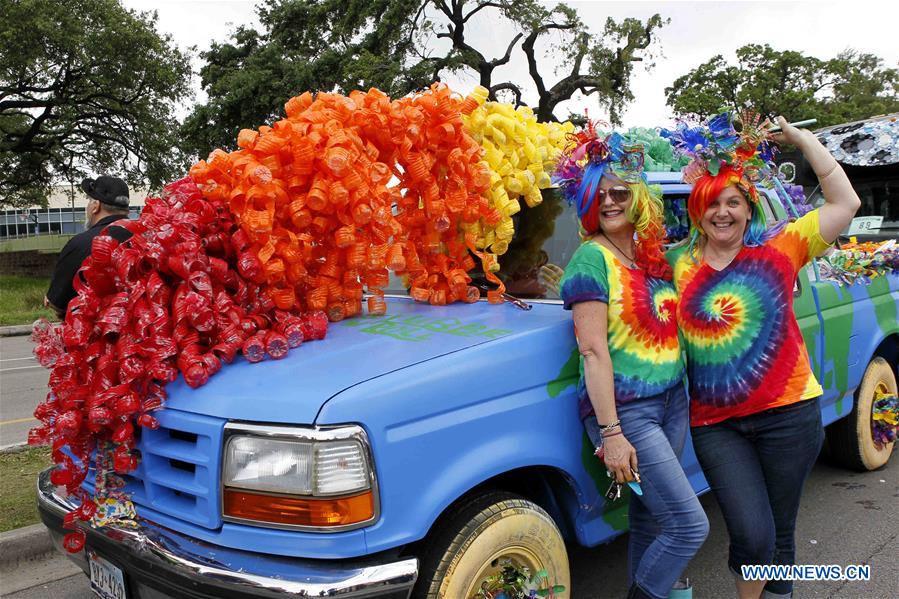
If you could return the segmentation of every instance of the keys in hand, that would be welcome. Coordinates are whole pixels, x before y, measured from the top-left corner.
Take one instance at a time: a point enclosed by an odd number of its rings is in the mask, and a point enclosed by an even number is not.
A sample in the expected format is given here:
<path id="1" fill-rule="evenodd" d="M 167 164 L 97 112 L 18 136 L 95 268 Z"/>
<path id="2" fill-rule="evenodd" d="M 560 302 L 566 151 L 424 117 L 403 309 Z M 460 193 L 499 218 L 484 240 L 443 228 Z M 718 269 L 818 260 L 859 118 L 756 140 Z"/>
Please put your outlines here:
<path id="1" fill-rule="evenodd" d="M 621 495 L 621 491 L 622 485 L 614 480 L 604 495 L 607 500 L 611 501 L 615 501 L 619 499 Z"/>

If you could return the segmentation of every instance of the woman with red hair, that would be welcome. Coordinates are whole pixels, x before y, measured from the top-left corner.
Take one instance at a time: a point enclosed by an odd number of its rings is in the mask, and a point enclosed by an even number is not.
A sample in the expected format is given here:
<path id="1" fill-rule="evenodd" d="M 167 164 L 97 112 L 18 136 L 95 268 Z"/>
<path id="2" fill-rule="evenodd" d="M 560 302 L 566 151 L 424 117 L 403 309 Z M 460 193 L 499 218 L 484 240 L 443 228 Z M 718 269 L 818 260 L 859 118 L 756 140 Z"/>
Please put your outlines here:
<path id="1" fill-rule="evenodd" d="M 687 207 L 692 229 L 688 245 L 671 256 L 679 299 L 677 317 L 686 351 L 691 407 L 691 430 L 695 452 L 724 515 L 730 537 L 729 566 L 735 576 L 739 598 L 788 597 L 793 593 L 791 581 L 749 581 L 742 578 L 741 565 L 794 564 L 795 550 L 794 534 L 802 487 L 824 440 L 818 397 L 823 391 L 811 371 L 807 351 L 793 312 L 794 287 L 799 269 L 825 251 L 852 219 L 861 202 L 842 169 L 811 132 L 798 130 L 779 117 L 783 141 L 798 147 L 818 176 L 826 203 L 791 223 L 768 228 L 755 183 L 777 186 L 770 165 L 773 137 L 755 115 L 743 115 L 738 133 L 727 113 L 713 118 L 704 130 L 681 127 L 676 132 L 663 132 L 681 152 L 694 158 L 685 170 L 685 181 L 694 183 Z"/>
<path id="2" fill-rule="evenodd" d="M 553 177 L 565 196 L 578 210 L 584 240 L 567 266 L 559 288 L 566 309 L 571 309 L 580 353 L 579 413 L 608 471 L 618 484 L 638 480 L 640 494 L 632 495 L 629 507 L 629 559 L 630 597 L 664 599 L 708 534 L 708 520 L 679 462 L 687 433 L 688 404 L 683 381 L 684 370 L 676 323 L 676 296 L 671 271 L 661 250 L 664 237 L 662 204 L 658 194 L 649 189 L 642 171 L 643 159 L 642 146 L 629 146 L 618 134 L 600 137 L 589 123 L 587 129 L 576 136 L 573 150 L 563 158 Z"/>

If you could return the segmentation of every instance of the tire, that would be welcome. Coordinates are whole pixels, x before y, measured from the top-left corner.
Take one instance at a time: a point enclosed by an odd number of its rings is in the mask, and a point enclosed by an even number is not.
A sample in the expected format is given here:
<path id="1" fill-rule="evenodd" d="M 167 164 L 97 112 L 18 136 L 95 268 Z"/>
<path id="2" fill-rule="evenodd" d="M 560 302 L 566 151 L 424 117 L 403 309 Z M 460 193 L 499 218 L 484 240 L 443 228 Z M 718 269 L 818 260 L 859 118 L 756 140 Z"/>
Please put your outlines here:
<path id="1" fill-rule="evenodd" d="M 427 539 L 425 553 L 422 557 L 422 568 L 412 596 L 418 599 L 468 599 L 475 594 L 484 578 L 500 570 L 499 560 L 510 559 L 519 566 L 528 566 L 532 576 L 541 569 L 547 571 L 550 584 L 562 584 L 570 597 L 570 581 L 568 557 L 563 539 L 554 521 L 544 510 L 534 503 L 514 494 L 503 492 L 487 492 L 462 502 L 446 515 Z"/>
<path id="2" fill-rule="evenodd" d="M 896 377 L 891 367 L 883 357 L 876 356 L 869 363 L 856 393 L 853 409 L 850 415 L 830 425 L 827 430 L 827 437 L 832 458 L 840 464 L 848 468 L 859 471 L 870 471 L 884 466 L 888 461 L 892 452 L 894 443 L 879 446 L 874 442 L 872 432 L 872 416 L 875 391 L 879 390 L 897 394 L 897 384 Z"/>

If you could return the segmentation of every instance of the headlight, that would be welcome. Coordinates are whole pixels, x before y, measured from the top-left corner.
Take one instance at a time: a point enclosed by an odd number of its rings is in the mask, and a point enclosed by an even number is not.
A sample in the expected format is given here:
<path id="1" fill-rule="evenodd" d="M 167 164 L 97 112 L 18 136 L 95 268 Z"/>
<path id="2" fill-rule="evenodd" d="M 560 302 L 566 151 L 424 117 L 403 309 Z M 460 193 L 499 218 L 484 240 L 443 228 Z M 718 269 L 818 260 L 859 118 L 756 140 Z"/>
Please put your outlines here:
<path id="1" fill-rule="evenodd" d="M 357 426 L 346 426 L 329 429 L 230 424 L 226 428 L 222 476 L 223 494 L 223 515 L 225 519 L 264 525 L 335 531 L 359 526 L 375 520 L 377 509 L 376 487 L 367 439 L 363 430 Z"/>
<path id="2" fill-rule="evenodd" d="M 245 436 L 236 436 L 229 439 L 225 454 L 223 478 L 223 484 L 227 487 L 236 487 L 278 493 L 311 495 L 313 487 L 312 475 L 313 443 Z"/>

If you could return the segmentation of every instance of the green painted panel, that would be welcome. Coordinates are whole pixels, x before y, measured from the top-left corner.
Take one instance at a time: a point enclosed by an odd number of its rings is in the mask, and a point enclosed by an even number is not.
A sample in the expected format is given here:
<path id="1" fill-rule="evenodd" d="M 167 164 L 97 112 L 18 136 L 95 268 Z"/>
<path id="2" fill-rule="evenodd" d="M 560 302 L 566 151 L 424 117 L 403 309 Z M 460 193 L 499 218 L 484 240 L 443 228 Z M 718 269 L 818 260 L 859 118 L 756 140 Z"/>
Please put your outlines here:
<path id="1" fill-rule="evenodd" d="M 604 494 L 611 483 L 611 479 L 607 475 L 602 463 L 594 454 L 594 448 L 585 431 L 582 437 L 582 451 L 581 458 L 585 469 L 593 481 L 600 496 Z M 631 496 L 631 490 L 626 484 L 622 489 L 621 499 L 613 502 L 606 501 L 603 497 L 604 502 L 602 519 L 615 531 L 628 530 L 628 507 Z"/>
<path id="2" fill-rule="evenodd" d="M 838 391 L 845 392 L 848 387 L 848 366 L 850 350 L 850 339 L 853 328 L 853 299 L 850 290 L 845 287 L 830 283 L 820 283 L 818 288 L 823 318 L 824 355 L 825 368 L 828 363 L 832 366 L 834 388 L 829 383 L 826 388 L 833 388 Z M 830 379 L 825 372 L 826 381 L 830 383 Z"/>
<path id="3" fill-rule="evenodd" d="M 885 336 L 896 330 L 897 326 L 897 312 L 899 312 L 899 305 L 890 294 L 890 285 L 887 277 L 881 276 L 876 278 L 865 288 L 874 306 L 875 316 L 879 327 Z"/>
<path id="4" fill-rule="evenodd" d="M 547 385 L 547 391 L 550 397 L 558 397 L 564 390 L 570 386 L 576 386 L 579 376 L 579 353 L 577 349 L 573 349 L 568 359 L 563 365 L 557 377 Z"/>

